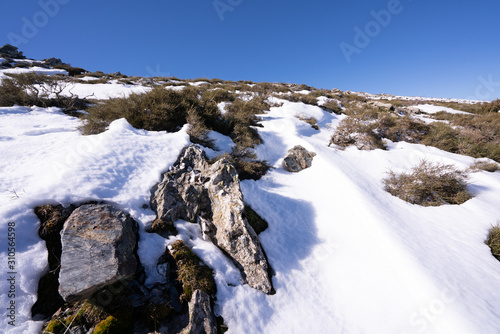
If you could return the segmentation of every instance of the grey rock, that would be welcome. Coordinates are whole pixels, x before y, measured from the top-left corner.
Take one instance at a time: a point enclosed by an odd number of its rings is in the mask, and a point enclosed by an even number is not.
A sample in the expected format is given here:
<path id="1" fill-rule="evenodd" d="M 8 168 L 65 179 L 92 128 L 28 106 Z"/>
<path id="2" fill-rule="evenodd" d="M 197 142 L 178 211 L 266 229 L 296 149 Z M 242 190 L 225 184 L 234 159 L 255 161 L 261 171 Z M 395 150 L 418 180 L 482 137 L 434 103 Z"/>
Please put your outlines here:
<path id="1" fill-rule="evenodd" d="M 210 207 L 203 184 L 207 180 L 203 173 L 207 168 L 206 158 L 203 150 L 198 147 L 191 145 L 183 150 L 176 162 L 168 172 L 164 173 L 162 181 L 153 187 L 152 192 L 151 208 L 157 212 L 157 217 L 168 222 L 173 222 L 179 219 L 190 221 L 195 221 L 199 212 Z"/>
<path id="2" fill-rule="evenodd" d="M 6 44 L 1 47 L 0 48 L 0 56 L 8 58 L 17 59 L 24 59 L 27 57 L 23 56 L 23 53 L 18 51 L 18 48 L 9 44 Z"/>
<path id="3" fill-rule="evenodd" d="M 136 272 L 138 262 L 135 252 L 137 244 L 137 223 L 129 216 L 122 211 L 107 204 L 90 204 L 81 206 L 74 211 L 67 220 L 61 233 L 62 248 L 59 292 L 63 299 L 69 302 L 87 298 L 105 286 L 132 277 Z"/>
<path id="4" fill-rule="evenodd" d="M 234 167 L 225 159 L 221 159 L 212 166 L 209 170 L 210 180 L 207 184 L 208 193 L 211 201 L 212 215 L 212 222 L 216 230 L 215 236 L 212 240 L 216 245 L 224 250 L 243 270 L 244 277 L 250 286 L 266 293 L 271 293 L 272 287 L 268 272 L 269 267 L 257 235 L 243 216 L 244 204 L 237 173 Z"/>
<path id="5" fill-rule="evenodd" d="M 61 59 L 52 57 L 53 58 L 46 59 L 42 61 L 47 65 L 52 67 L 55 66 L 59 65 L 63 65 L 63 61 L 62 63 Z"/>
<path id="6" fill-rule="evenodd" d="M 291 172 L 298 172 L 311 166 L 313 158 L 317 153 L 307 151 L 303 146 L 297 145 L 288 151 L 288 152 L 284 159 L 283 164 L 283 168 Z"/>
<path id="7" fill-rule="evenodd" d="M 208 294 L 201 290 L 196 290 L 193 294 L 190 302 L 189 303 L 189 322 L 188 326 L 181 331 L 182 334 L 217 334 L 217 325 L 216 320 L 211 307 L 210 298 Z"/>
<path id="8" fill-rule="evenodd" d="M 252 228 L 243 217 L 244 203 L 237 172 L 232 165 L 224 158 L 209 167 L 203 150 L 197 146 L 191 145 L 182 151 L 176 163 L 163 175 L 162 181 L 152 188 L 151 206 L 157 213 L 157 217 L 171 222 L 181 219 L 199 223 L 202 229 L 203 237 L 210 240 L 229 255 L 241 270 L 244 278 L 250 286 L 266 293 L 271 293 L 272 287 L 268 272 L 269 266 L 258 237 Z"/>

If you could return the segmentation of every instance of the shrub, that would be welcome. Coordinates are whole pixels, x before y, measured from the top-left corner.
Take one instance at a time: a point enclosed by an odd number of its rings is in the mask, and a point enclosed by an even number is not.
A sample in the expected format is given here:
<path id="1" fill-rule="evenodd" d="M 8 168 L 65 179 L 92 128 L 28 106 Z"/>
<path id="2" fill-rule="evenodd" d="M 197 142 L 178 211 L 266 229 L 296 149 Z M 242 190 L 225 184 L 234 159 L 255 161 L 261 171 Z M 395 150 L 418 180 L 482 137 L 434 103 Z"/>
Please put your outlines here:
<path id="1" fill-rule="evenodd" d="M 216 103 L 219 103 L 224 101 L 231 102 L 235 100 L 235 96 L 228 91 L 223 89 L 219 89 L 205 91 L 202 96 L 202 101 L 212 101 Z"/>
<path id="2" fill-rule="evenodd" d="M 400 174 L 396 174 L 392 171 L 388 172 L 388 177 L 383 180 L 386 189 L 391 195 L 396 196 L 410 203 L 425 206 L 438 206 L 444 204 L 461 204 L 472 197 L 467 188 L 467 173 L 459 170 L 451 165 L 446 165 L 437 163 L 433 163 L 423 160 L 419 165 L 415 167 L 409 172 L 405 172 Z"/>
<path id="3" fill-rule="evenodd" d="M 424 137 L 424 136 L 428 134 L 430 129 L 428 125 L 414 119 L 409 116 L 404 116 L 399 118 L 386 113 L 384 113 L 374 125 L 374 131 L 382 137 L 387 138 L 395 142 L 404 141 L 411 143 L 420 143 Z"/>
<path id="4" fill-rule="evenodd" d="M 323 104 L 322 107 L 327 109 L 338 115 L 342 114 L 343 113 L 342 109 L 339 104 L 337 100 L 329 100 Z"/>
<path id="5" fill-rule="evenodd" d="M 230 154 L 225 153 L 216 157 L 209 162 L 212 163 L 222 158 L 226 158 L 235 168 L 238 174 L 240 180 L 250 179 L 257 180 L 267 173 L 267 172 L 271 167 L 267 161 L 257 160 L 257 156 L 251 149 L 247 148 L 241 148 L 237 146 L 232 149 Z"/>
<path id="6" fill-rule="evenodd" d="M 427 135 L 422 139 L 422 144 L 436 147 L 443 150 L 454 153 L 458 153 L 459 136 L 459 132 L 447 124 L 441 122 L 437 122 L 430 125 L 430 129 Z"/>
<path id="7" fill-rule="evenodd" d="M 68 96 L 62 94 L 65 89 L 71 84 L 66 77 L 50 76 L 39 74 L 32 72 L 31 73 L 13 74 L 9 74 L 7 78 L 3 79 L 0 85 L 0 106 L 27 105 L 35 105 L 41 107 L 61 107 L 66 113 L 80 109 L 85 109 L 89 101 L 80 98 L 76 95 L 72 94 Z"/>
<path id="8" fill-rule="evenodd" d="M 500 224 L 498 223 L 490 228 L 488 237 L 486 241 L 486 244 L 490 247 L 492 255 L 498 260 L 500 261 Z"/>
<path id="9" fill-rule="evenodd" d="M 379 136 L 373 131 L 373 127 L 367 122 L 363 121 L 362 117 L 345 117 L 339 124 L 332 135 L 329 145 L 334 144 L 342 148 L 346 148 L 347 146 L 354 145 L 361 150 L 370 150 L 378 148 L 383 149 L 385 148 Z"/>
<path id="10" fill-rule="evenodd" d="M 319 125 L 318 127 L 317 121 L 314 117 L 310 117 L 306 115 L 297 115 L 296 117 L 301 120 L 309 124 L 313 129 L 318 130 L 319 130 Z"/>
<path id="11" fill-rule="evenodd" d="M 494 172 L 500 170 L 500 168 L 499 163 L 482 160 L 476 160 L 470 167 L 471 170 L 476 171 L 482 170 L 485 171 L 490 172 Z"/>
<path id="12" fill-rule="evenodd" d="M 213 272 L 211 268 L 204 264 L 201 260 L 190 248 L 186 246 L 182 240 L 177 240 L 171 244 L 171 253 L 176 262 L 178 278 L 182 283 L 184 291 L 182 298 L 187 301 L 191 299 L 193 291 L 201 290 L 210 295 L 214 295 L 216 292 L 216 285 L 213 276 Z"/>
<path id="13" fill-rule="evenodd" d="M 500 113 L 491 113 L 474 115 L 452 114 L 441 112 L 434 115 L 435 118 L 451 122 L 454 128 L 449 125 L 441 123 L 432 124 L 429 134 L 424 138 L 423 143 L 430 146 L 434 146 L 447 151 L 471 156 L 477 158 L 485 157 L 500 162 Z"/>
<path id="14" fill-rule="evenodd" d="M 308 94 L 295 93 L 291 94 L 281 95 L 278 97 L 288 100 L 292 102 L 301 102 L 303 103 L 317 106 L 317 102 L 318 102 L 316 94 Z"/>
<path id="15" fill-rule="evenodd" d="M 231 137 L 238 147 L 245 148 L 251 148 L 263 143 L 256 129 L 251 127 L 257 125 L 257 114 L 261 114 L 270 107 L 268 106 L 261 97 L 256 97 L 249 101 L 244 101 L 240 99 L 235 100 L 231 105 L 227 106 L 227 112 L 224 116 L 228 121 L 228 129 Z"/>
<path id="16" fill-rule="evenodd" d="M 181 91 L 175 91 L 166 89 L 162 87 L 154 87 L 150 92 L 143 94 L 132 94 L 127 98 L 116 98 L 107 100 L 87 110 L 88 115 L 85 118 L 85 122 L 82 128 L 83 134 L 96 134 L 104 131 L 111 122 L 124 116 L 133 127 L 153 131 L 160 131 L 165 130 L 171 132 L 178 130 L 178 128 L 185 124 L 188 110 L 199 107 L 196 91 L 185 89 Z"/>

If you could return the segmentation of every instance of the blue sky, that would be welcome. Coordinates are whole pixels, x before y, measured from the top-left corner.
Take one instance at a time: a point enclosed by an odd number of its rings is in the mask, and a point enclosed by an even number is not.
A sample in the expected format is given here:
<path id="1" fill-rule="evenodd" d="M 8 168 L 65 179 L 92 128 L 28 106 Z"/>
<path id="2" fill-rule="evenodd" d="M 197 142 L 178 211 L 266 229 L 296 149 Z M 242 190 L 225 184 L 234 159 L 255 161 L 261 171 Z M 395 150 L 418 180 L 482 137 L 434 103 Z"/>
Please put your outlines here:
<path id="1" fill-rule="evenodd" d="M 391 94 L 486 99 L 500 98 L 500 0 L 453 1 L 407 0 L 306 1 L 284 0 L 176 0 L 149 1 L 77 0 L 3 0 L 0 16 L 0 44 L 9 43 L 17 45 L 27 57 L 39 59 L 55 56 L 84 69 L 144 76 L 157 75 L 191 78 L 205 77 L 238 80 L 302 83 L 317 87 Z"/>

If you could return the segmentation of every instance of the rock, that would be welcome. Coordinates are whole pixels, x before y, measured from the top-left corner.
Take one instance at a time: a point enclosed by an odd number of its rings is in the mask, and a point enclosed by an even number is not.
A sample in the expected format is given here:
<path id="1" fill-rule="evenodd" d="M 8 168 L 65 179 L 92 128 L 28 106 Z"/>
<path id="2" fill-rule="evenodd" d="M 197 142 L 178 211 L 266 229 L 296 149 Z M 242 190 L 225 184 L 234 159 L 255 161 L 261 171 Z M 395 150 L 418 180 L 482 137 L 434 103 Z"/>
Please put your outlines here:
<path id="1" fill-rule="evenodd" d="M 52 57 L 52 58 L 47 59 L 43 60 L 45 64 L 52 67 L 60 65 L 63 65 L 63 61 L 62 63 L 61 59 Z"/>
<path id="2" fill-rule="evenodd" d="M 191 145 L 183 150 L 176 162 L 168 172 L 164 173 L 162 181 L 153 187 L 151 199 L 151 208 L 157 212 L 157 219 L 173 222 L 178 219 L 186 220 L 200 224 L 204 238 L 210 240 L 229 255 L 241 270 L 244 278 L 250 286 L 266 293 L 271 293 L 272 287 L 268 272 L 269 266 L 257 235 L 243 216 L 244 203 L 237 172 L 233 166 L 224 158 L 209 167 L 203 150 L 197 146 Z"/>
<path id="3" fill-rule="evenodd" d="M 211 201 L 212 215 L 212 222 L 216 230 L 215 236 L 212 240 L 217 246 L 221 248 L 240 266 L 243 271 L 244 277 L 250 286 L 266 293 L 271 293 L 272 287 L 268 272 L 269 267 L 257 235 L 253 229 L 243 217 L 244 206 L 243 195 L 241 191 L 237 173 L 233 166 L 225 159 L 221 159 L 214 164 L 209 170 L 210 180 L 207 184 L 208 193 Z"/>
<path id="4" fill-rule="evenodd" d="M 209 210 L 209 204 L 203 184 L 208 179 L 202 174 L 208 167 L 205 155 L 201 148 L 191 145 L 184 149 L 175 163 L 168 172 L 164 173 L 162 181 L 153 187 L 152 191 L 151 209 L 157 212 L 157 217 L 168 222 L 173 222 L 179 219 L 190 221 L 195 221 L 199 212 L 203 210 Z"/>
<path id="5" fill-rule="evenodd" d="M 303 146 L 297 145 L 288 151 L 283 163 L 283 167 L 287 170 L 291 172 L 298 172 L 311 166 L 313 158 L 316 154 L 312 152 L 307 151 Z"/>
<path id="6" fill-rule="evenodd" d="M 105 286 L 132 277 L 136 272 L 138 262 L 135 252 L 137 245 L 137 223 L 129 216 L 122 211 L 107 204 L 87 204 L 76 209 L 67 220 L 61 233 L 62 250 L 59 292 L 66 302 L 70 302 L 87 298 Z"/>
<path id="7" fill-rule="evenodd" d="M 217 334 L 217 323 L 211 307 L 210 298 L 208 294 L 201 290 L 196 290 L 193 294 L 190 302 L 189 303 L 189 322 L 188 326 L 181 331 L 182 334 Z"/>
<path id="8" fill-rule="evenodd" d="M 0 48 L 0 56 L 13 59 L 24 59 L 27 57 L 23 56 L 23 53 L 18 51 L 18 48 L 9 44 L 6 44 L 1 47 Z"/>

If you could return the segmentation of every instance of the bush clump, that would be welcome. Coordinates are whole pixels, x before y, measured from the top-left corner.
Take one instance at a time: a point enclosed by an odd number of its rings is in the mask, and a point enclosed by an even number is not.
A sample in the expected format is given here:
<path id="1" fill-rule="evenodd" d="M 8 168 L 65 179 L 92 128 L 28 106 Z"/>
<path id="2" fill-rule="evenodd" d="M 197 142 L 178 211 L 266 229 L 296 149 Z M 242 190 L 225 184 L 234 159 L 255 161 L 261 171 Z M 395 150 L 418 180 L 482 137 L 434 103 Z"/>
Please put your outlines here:
<path id="1" fill-rule="evenodd" d="M 409 172 L 404 172 L 398 175 L 392 171 L 388 172 L 388 177 L 383 180 L 386 190 L 392 195 L 400 198 L 410 203 L 425 206 L 437 206 L 445 204 L 461 204 L 472 198 L 467 188 L 467 173 L 457 169 L 454 166 L 430 162 L 423 160 L 419 165 L 415 167 Z"/>
<path id="2" fill-rule="evenodd" d="M 263 160 L 258 160 L 257 156 L 253 150 L 246 148 L 240 148 L 236 145 L 229 154 L 227 153 L 220 155 L 216 157 L 209 162 L 213 163 L 222 158 L 224 158 L 230 163 L 234 166 L 238 174 L 239 180 L 244 180 L 248 179 L 257 180 L 267 173 L 271 166 L 267 161 Z"/>
<path id="3" fill-rule="evenodd" d="M 23 106 L 56 107 L 62 108 L 66 113 L 80 109 L 85 109 L 88 104 L 88 100 L 79 98 L 77 95 L 67 92 L 63 93 L 71 84 L 66 77 L 55 76 L 51 76 L 30 72 L 32 73 L 8 74 L 8 77 L 2 80 L 0 86 L 0 106 L 8 106 L 19 105 Z"/>
<path id="4" fill-rule="evenodd" d="M 210 295 L 214 295 L 216 292 L 216 285 L 213 276 L 213 272 L 211 268 L 204 264 L 201 260 L 190 248 L 186 246 L 182 240 L 178 240 L 171 244 L 171 253 L 176 262 L 178 278 L 182 283 L 184 291 L 182 298 L 187 301 L 191 299 L 193 291 L 201 290 Z"/>
<path id="5" fill-rule="evenodd" d="M 376 133 L 382 137 L 389 139 L 395 142 L 404 141 L 410 143 L 420 143 L 424 137 L 428 134 L 430 130 L 428 125 L 414 119 L 409 116 L 398 117 L 384 112 L 373 126 Z"/>
<path id="6" fill-rule="evenodd" d="M 493 256 L 500 261 L 500 223 L 495 224 L 497 225 L 491 226 L 493 227 L 489 230 L 489 234 L 486 243 L 490 248 Z"/>
<path id="7" fill-rule="evenodd" d="M 355 145 L 359 150 L 370 150 L 378 148 L 384 149 L 385 147 L 381 139 L 373 130 L 373 125 L 359 117 L 351 116 L 342 120 L 334 131 L 330 140 L 329 146 L 333 144 L 343 148 L 345 148 L 351 145 Z"/>
<path id="8" fill-rule="evenodd" d="M 164 131 L 173 132 L 177 130 L 185 124 L 188 110 L 200 108 L 196 90 L 187 88 L 180 91 L 169 90 L 162 87 L 155 87 L 151 91 L 144 94 L 132 94 L 127 98 L 116 98 L 107 100 L 86 110 L 88 114 L 85 118 L 85 123 L 82 128 L 83 134 L 96 134 L 105 131 L 109 124 L 115 120 L 124 117 L 133 127 L 153 131 Z"/>
<path id="9" fill-rule="evenodd" d="M 480 170 L 488 172 L 496 172 L 496 171 L 500 170 L 500 167 L 498 163 L 489 161 L 481 160 L 476 160 L 470 167 L 471 170 L 476 171 L 480 171 Z"/>

